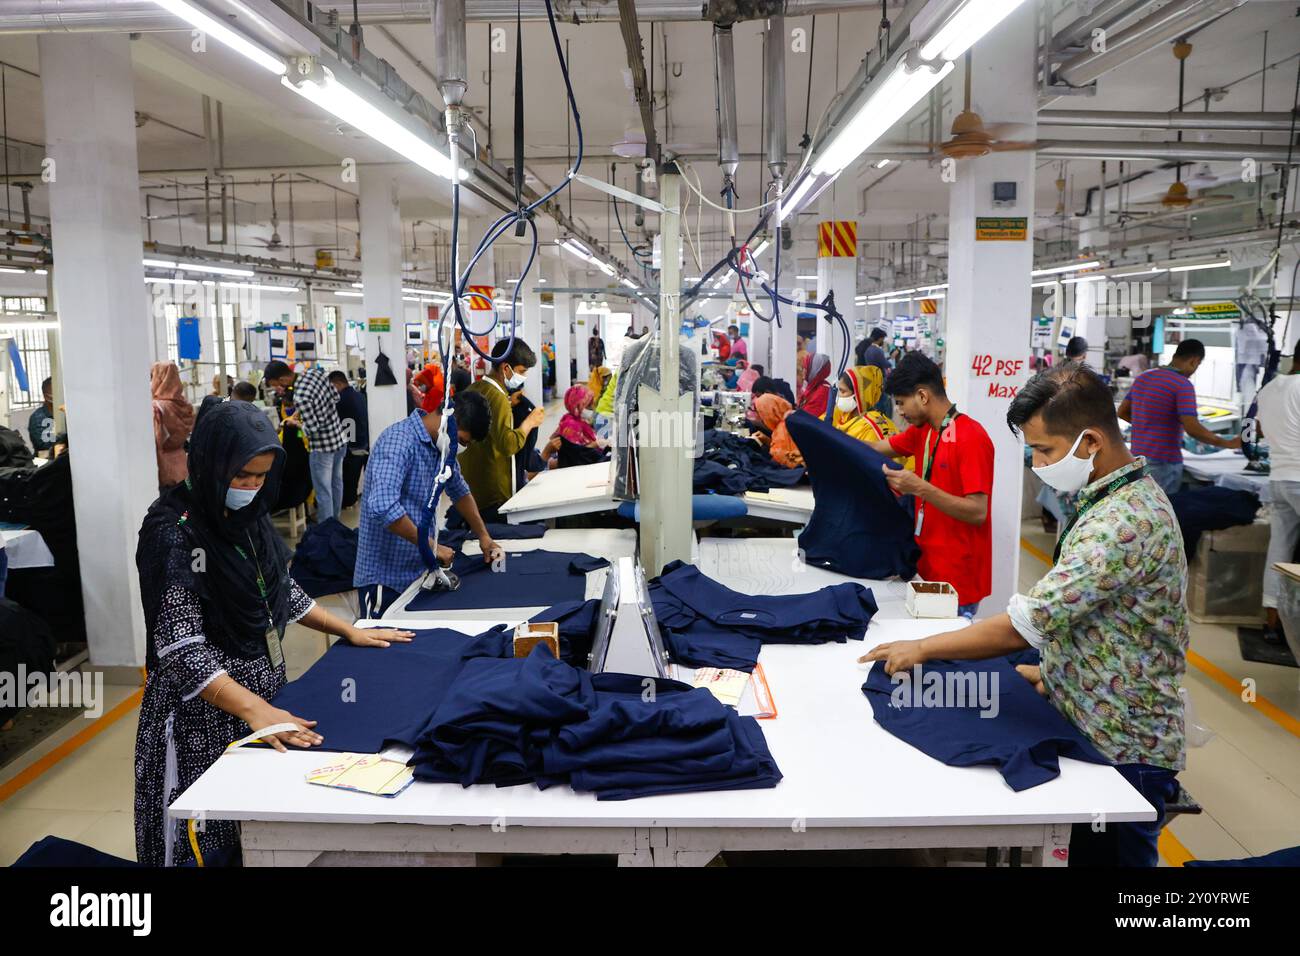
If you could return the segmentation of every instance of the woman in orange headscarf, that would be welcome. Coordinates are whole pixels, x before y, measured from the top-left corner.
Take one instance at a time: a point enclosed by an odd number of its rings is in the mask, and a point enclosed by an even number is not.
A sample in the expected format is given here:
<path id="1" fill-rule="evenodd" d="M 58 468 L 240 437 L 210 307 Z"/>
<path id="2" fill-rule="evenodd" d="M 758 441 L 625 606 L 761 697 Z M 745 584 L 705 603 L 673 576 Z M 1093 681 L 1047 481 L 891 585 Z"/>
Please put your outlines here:
<path id="1" fill-rule="evenodd" d="M 185 480 L 188 474 L 186 442 L 193 428 L 195 416 L 194 408 L 186 398 L 177 366 L 169 362 L 156 362 L 151 367 L 151 387 L 157 463 L 160 489 L 167 489 Z"/>
<path id="2" fill-rule="evenodd" d="M 804 464 L 803 457 L 790 435 L 785 424 L 785 418 L 793 409 L 789 402 L 777 395 L 767 392 L 754 400 L 754 407 L 760 421 L 770 432 L 769 452 L 774 462 L 785 467 L 798 467 Z"/>

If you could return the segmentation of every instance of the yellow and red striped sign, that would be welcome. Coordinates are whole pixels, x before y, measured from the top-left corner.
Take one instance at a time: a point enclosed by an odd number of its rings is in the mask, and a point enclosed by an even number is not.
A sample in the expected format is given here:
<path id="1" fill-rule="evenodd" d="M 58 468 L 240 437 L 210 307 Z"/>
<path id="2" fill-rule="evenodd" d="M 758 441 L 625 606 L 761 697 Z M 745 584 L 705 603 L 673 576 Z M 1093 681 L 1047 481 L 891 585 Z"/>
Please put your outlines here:
<path id="1" fill-rule="evenodd" d="M 856 257 L 857 229 L 855 221 L 827 221 L 819 223 L 819 236 L 818 253 L 819 257 Z"/>
<path id="2" fill-rule="evenodd" d="M 933 315 L 937 314 L 937 300 L 933 299 L 924 299 L 920 300 L 921 310 L 922 315 Z"/>
<path id="3" fill-rule="evenodd" d="M 495 289 L 490 285 L 471 285 L 466 288 L 469 301 L 469 308 L 474 311 L 491 311 L 493 307 L 492 301 Z"/>

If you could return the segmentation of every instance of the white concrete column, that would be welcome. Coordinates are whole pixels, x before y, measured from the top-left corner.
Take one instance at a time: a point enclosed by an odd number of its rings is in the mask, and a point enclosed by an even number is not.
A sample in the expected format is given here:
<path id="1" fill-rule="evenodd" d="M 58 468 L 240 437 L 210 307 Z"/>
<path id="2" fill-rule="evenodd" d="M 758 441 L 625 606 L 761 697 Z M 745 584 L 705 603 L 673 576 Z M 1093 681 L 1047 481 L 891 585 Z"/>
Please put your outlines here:
<path id="1" fill-rule="evenodd" d="M 367 326 L 364 334 L 369 432 L 373 443 L 386 427 L 406 416 L 406 406 L 404 303 L 402 299 L 402 242 L 397 183 L 392 171 L 381 168 L 362 168 L 359 175 L 363 300 L 363 313 Z M 398 382 L 392 386 L 376 386 L 377 356 L 381 351 L 388 357 L 390 368 Z M 375 333 L 375 319 L 387 319 L 390 331 Z"/>
<path id="2" fill-rule="evenodd" d="M 543 402 L 540 351 L 541 347 L 542 313 L 538 279 L 541 274 L 536 264 L 525 282 L 526 288 L 520 293 L 518 321 L 515 334 L 539 355 L 537 366 L 525 376 L 524 394 L 534 405 L 541 406 Z"/>
<path id="3" fill-rule="evenodd" d="M 572 384 L 571 367 L 571 359 L 573 352 L 573 295 L 568 293 L 557 293 L 554 297 L 554 309 L 553 314 L 556 371 L 555 380 L 556 397 L 562 400 L 565 393 Z M 558 282 L 567 282 L 563 278 Z M 579 344 L 580 350 L 585 345 Z"/>
<path id="4" fill-rule="evenodd" d="M 992 595 L 983 601 L 982 615 L 1001 613 L 1017 587 L 1023 462 L 1021 441 L 1006 428 L 1005 415 L 1013 393 L 1027 378 L 1030 328 L 1035 152 L 1011 151 L 959 162 L 956 181 L 950 187 L 949 287 L 947 300 L 946 373 L 949 398 L 984 427 L 995 446 L 995 473 L 991 503 L 993 568 Z M 973 56 L 972 107 L 982 115 L 1029 126 L 1023 137 L 1032 140 L 1037 108 L 1034 72 L 1034 7 L 1025 4 L 976 45 Z M 1026 222 L 1025 240 L 976 240 L 976 217 L 1023 217 Z M 1017 201 L 1013 207 L 993 207 L 993 182 L 1010 181 L 1017 183 Z M 952 83 L 963 82 L 955 73 Z"/>
<path id="5" fill-rule="evenodd" d="M 847 350 L 851 353 L 853 346 L 851 324 L 854 313 L 857 271 L 856 220 L 828 218 L 818 225 L 819 230 L 829 223 L 832 231 L 832 244 L 825 256 L 820 248 L 817 263 L 818 277 L 816 299 L 822 302 L 828 293 L 833 292 L 836 306 L 850 326 Z M 831 362 L 832 377 L 846 351 L 845 335 L 842 329 L 823 312 L 817 312 L 816 352 L 827 355 Z"/>
<path id="6" fill-rule="evenodd" d="M 149 384 L 150 344 L 148 301 L 143 276 L 133 74 L 129 41 L 124 34 L 41 34 L 38 39 L 46 147 L 54 175 L 48 191 L 54 257 L 60 264 L 54 279 L 60 313 L 63 369 L 76 370 L 62 379 L 67 414 L 82 589 L 91 662 L 99 666 L 141 666 L 145 660 L 145 632 L 134 556 L 143 515 L 158 491 Z"/>

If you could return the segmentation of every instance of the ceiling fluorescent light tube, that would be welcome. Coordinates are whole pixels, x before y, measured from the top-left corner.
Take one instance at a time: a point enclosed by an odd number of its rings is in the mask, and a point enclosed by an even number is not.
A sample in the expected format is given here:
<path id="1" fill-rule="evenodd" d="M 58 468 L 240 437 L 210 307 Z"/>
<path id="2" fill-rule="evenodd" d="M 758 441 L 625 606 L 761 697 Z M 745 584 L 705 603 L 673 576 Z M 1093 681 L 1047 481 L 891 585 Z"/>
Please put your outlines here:
<path id="1" fill-rule="evenodd" d="M 946 62 L 936 68 L 923 64 L 916 64 L 908 57 L 903 57 L 895 65 L 892 72 L 866 96 L 854 114 L 843 121 L 814 161 L 812 168 L 814 174 L 835 176 L 855 160 L 906 114 L 954 68 L 951 62 Z"/>
<path id="2" fill-rule="evenodd" d="M 284 60 L 253 42 L 186 0 L 154 0 L 157 5 L 186 21 L 204 34 L 210 36 L 276 75 L 283 76 L 287 70 Z"/>
<path id="3" fill-rule="evenodd" d="M 920 55 L 924 60 L 934 60 L 941 57 L 944 61 L 952 61 L 958 58 L 1022 4 L 1023 0 L 968 0 L 965 4 L 951 17 L 921 46 Z"/>
<path id="4" fill-rule="evenodd" d="M 454 172 L 451 158 L 379 106 L 341 81 L 326 67 L 320 66 L 314 75 L 302 78 L 293 83 L 288 76 L 282 77 L 282 84 L 408 160 L 441 177 L 450 179 Z M 467 170 L 459 169 L 459 179 L 468 179 Z"/>

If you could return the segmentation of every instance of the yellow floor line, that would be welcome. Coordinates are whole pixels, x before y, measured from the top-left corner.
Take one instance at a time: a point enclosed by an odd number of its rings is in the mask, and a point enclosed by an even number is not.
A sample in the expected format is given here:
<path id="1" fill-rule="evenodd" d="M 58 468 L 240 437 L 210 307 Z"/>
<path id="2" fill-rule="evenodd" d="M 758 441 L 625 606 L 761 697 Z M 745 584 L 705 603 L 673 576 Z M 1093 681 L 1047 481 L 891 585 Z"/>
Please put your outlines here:
<path id="1" fill-rule="evenodd" d="M 1186 863 L 1196 859 L 1186 847 L 1176 836 L 1168 826 L 1161 831 L 1158 841 L 1158 850 L 1161 857 L 1172 867 L 1181 867 Z"/>
<path id="2" fill-rule="evenodd" d="M 1242 683 L 1204 657 L 1189 649 L 1187 653 L 1187 662 L 1240 700 L 1242 689 Z M 1283 710 L 1262 695 L 1248 703 L 1266 717 L 1293 735 L 1300 738 L 1300 721 Z M 1022 537 L 1020 542 L 1023 549 L 1050 567 L 1052 563 L 1046 554 Z"/>
<path id="3" fill-rule="evenodd" d="M 95 720 L 92 724 L 64 742 L 0 786 L 0 802 L 4 801 L 32 782 L 139 706 L 143 695 L 143 687 L 128 697 L 111 710 Z"/>

